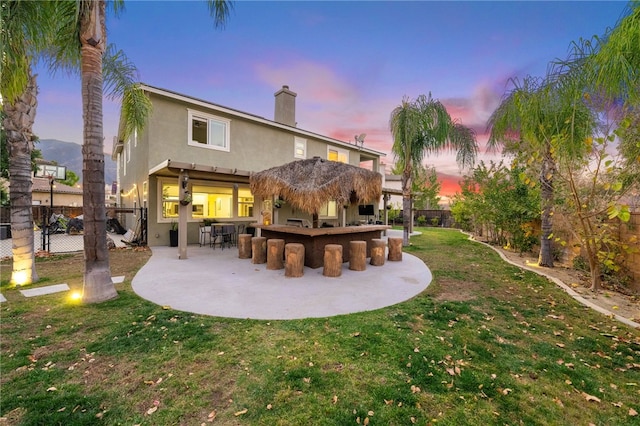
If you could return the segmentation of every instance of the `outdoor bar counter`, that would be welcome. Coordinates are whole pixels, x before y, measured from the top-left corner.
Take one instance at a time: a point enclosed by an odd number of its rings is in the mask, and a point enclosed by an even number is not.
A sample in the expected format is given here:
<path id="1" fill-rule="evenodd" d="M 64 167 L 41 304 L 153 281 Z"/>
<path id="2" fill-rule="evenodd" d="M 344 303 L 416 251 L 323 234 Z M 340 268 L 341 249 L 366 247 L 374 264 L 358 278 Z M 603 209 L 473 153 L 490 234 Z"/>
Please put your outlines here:
<path id="1" fill-rule="evenodd" d="M 282 225 L 268 225 L 254 224 L 250 226 L 261 229 L 261 236 L 271 239 L 283 239 L 286 243 L 300 243 L 304 245 L 305 249 L 305 266 L 313 268 L 317 268 L 323 266 L 324 258 L 324 248 L 326 244 L 338 244 L 342 245 L 343 262 L 349 261 L 349 241 L 365 241 L 367 244 L 367 257 L 370 257 L 371 240 L 377 238 L 381 238 L 382 231 L 392 228 L 386 225 L 368 225 L 341 227 L 310 228 Z"/>

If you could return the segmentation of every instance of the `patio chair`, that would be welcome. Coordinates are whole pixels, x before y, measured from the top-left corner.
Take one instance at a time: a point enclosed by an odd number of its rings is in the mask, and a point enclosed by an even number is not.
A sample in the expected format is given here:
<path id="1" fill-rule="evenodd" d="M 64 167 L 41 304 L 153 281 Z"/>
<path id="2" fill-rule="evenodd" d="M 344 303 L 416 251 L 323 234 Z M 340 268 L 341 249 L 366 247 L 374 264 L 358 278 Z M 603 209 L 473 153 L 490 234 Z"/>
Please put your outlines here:
<path id="1" fill-rule="evenodd" d="M 235 225 L 231 224 L 232 225 L 222 225 L 222 249 L 226 243 L 229 248 L 236 244 L 236 232 Z"/>
<path id="2" fill-rule="evenodd" d="M 200 247 L 211 243 L 212 227 L 207 225 L 208 226 L 202 226 L 202 224 L 199 228 L 199 243 Z"/>
<path id="3" fill-rule="evenodd" d="M 211 247 L 215 249 L 216 244 L 218 244 L 222 247 L 223 238 L 222 237 L 222 225 L 213 225 L 211 226 L 210 237 L 210 247 Z"/>

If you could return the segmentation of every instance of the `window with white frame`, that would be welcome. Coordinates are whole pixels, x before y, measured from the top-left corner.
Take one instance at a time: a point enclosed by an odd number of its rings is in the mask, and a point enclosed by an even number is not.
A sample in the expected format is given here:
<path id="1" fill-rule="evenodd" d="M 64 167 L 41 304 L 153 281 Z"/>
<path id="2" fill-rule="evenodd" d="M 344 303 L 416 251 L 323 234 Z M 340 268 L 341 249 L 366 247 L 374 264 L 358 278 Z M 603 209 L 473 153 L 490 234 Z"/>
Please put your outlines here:
<path id="1" fill-rule="evenodd" d="M 196 182 L 190 181 L 189 189 L 192 195 L 192 201 L 190 205 L 190 215 L 187 220 L 194 221 L 210 218 L 219 220 L 241 218 L 253 218 L 254 206 L 254 198 L 248 185 L 236 185 L 218 182 Z M 179 205 L 179 189 L 176 180 L 163 178 L 158 182 L 162 200 L 161 204 L 160 221 L 174 220 L 178 217 Z"/>
<path id="2" fill-rule="evenodd" d="M 202 219 L 206 218 L 223 219 L 230 219 L 234 217 L 233 204 L 233 186 L 218 186 L 192 185 L 192 192 L 193 196 L 192 205 L 192 217 Z"/>
<path id="3" fill-rule="evenodd" d="M 192 110 L 188 110 L 188 145 L 195 146 L 225 151 L 230 151 L 230 120 L 202 113 Z"/>
<path id="4" fill-rule="evenodd" d="M 332 147 L 328 147 L 328 149 L 327 158 L 332 161 L 340 162 L 349 164 L 349 152 L 346 150 L 344 150 Z"/>
<path id="5" fill-rule="evenodd" d="M 249 188 L 238 187 L 238 217 L 253 217 L 254 203 L 254 198 Z"/>
<path id="6" fill-rule="evenodd" d="M 148 181 L 144 181 L 143 184 L 142 196 L 143 198 L 143 203 L 146 205 L 148 197 Z"/>
<path id="7" fill-rule="evenodd" d="M 161 198 L 162 202 L 160 203 L 161 209 L 161 213 L 160 217 L 163 219 L 175 219 L 178 217 L 179 203 L 179 190 L 177 182 L 169 183 L 171 182 L 161 182 Z"/>
<path id="8" fill-rule="evenodd" d="M 121 153 L 122 165 L 123 175 L 126 176 L 127 172 L 127 168 L 126 166 L 128 162 L 127 156 L 126 153 L 127 153 L 126 149 L 123 149 Z"/>
<path id="9" fill-rule="evenodd" d="M 294 158 L 305 159 L 306 157 L 306 152 L 307 140 L 302 138 L 296 137 L 294 137 Z"/>

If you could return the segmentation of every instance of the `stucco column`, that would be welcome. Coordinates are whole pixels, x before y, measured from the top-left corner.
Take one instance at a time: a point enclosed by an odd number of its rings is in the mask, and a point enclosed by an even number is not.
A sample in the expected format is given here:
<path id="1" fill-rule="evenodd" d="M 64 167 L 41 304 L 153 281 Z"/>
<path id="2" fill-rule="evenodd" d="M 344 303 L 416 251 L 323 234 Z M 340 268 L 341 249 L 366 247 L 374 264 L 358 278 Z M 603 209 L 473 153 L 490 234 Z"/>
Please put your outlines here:
<path id="1" fill-rule="evenodd" d="M 390 199 L 389 194 L 385 193 L 384 195 L 383 193 L 383 208 L 384 222 L 383 220 L 384 225 L 388 225 L 388 208 L 389 197 Z M 385 237 L 387 234 L 387 230 L 385 230 L 384 233 Z"/>
<path id="2" fill-rule="evenodd" d="M 189 178 L 188 173 L 181 169 L 178 179 L 179 197 L 180 202 L 178 212 L 178 247 L 179 259 L 187 259 L 187 221 L 189 213 L 189 209 L 191 208 L 191 203 L 183 203 L 186 197 L 190 195 L 188 188 L 188 180 Z"/>

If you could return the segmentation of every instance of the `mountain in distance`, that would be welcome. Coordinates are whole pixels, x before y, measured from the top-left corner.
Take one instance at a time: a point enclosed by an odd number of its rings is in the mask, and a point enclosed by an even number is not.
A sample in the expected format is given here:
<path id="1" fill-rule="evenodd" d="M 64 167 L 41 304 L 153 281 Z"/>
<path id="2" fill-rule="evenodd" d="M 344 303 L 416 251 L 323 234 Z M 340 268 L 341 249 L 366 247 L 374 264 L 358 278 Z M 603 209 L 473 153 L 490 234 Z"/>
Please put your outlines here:
<path id="1" fill-rule="evenodd" d="M 80 181 L 82 181 L 83 160 L 82 153 L 82 146 L 79 144 L 51 139 L 41 139 L 35 143 L 35 148 L 41 151 L 43 160 L 56 162 L 59 166 L 66 166 L 68 170 L 72 171 L 80 177 Z M 104 159 L 105 161 L 105 184 L 109 185 L 117 180 L 117 169 L 116 164 L 111 158 L 110 154 L 105 153 Z"/>

